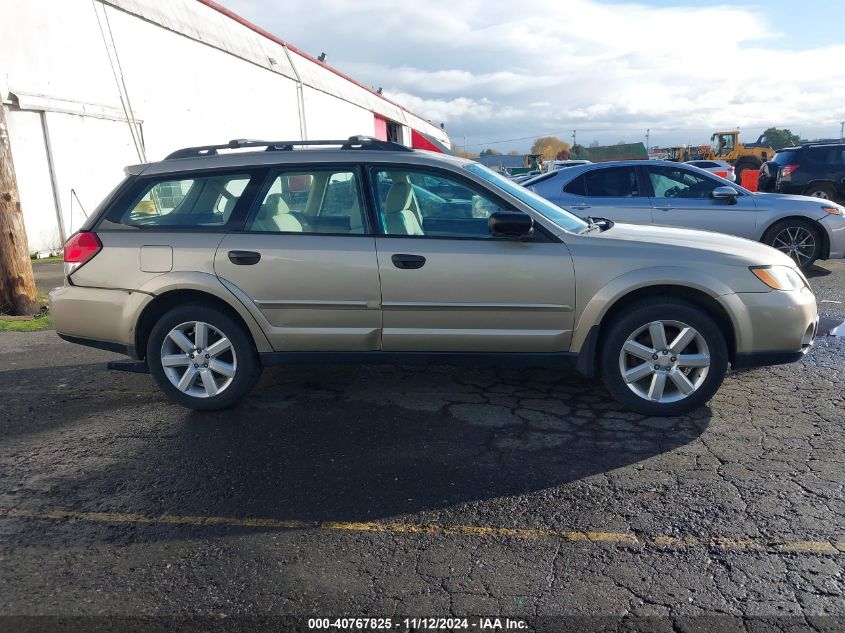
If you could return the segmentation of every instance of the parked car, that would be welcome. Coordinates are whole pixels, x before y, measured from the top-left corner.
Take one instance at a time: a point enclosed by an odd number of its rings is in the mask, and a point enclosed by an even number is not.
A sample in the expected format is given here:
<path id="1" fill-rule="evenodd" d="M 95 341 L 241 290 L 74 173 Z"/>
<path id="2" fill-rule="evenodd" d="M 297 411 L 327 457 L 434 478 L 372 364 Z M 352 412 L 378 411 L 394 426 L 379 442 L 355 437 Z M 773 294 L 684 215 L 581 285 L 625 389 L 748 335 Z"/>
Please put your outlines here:
<path id="1" fill-rule="evenodd" d="M 696 168 L 672 162 L 652 161 L 618 161 L 571 168 L 537 177 L 526 184 L 535 192 L 554 203 L 581 216 L 605 217 L 617 222 L 681 227 L 720 232 L 761 242 L 784 252 L 804 269 L 819 259 L 836 259 L 845 257 L 845 208 L 835 202 L 800 196 L 773 194 L 755 194 L 736 184 L 731 185 Z"/>
<path id="2" fill-rule="evenodd" d="M 772 160 L 763 164 L 758 179 L 758 191 L 805 195 L 833 201 L 845 201 L 845 143 L 826 143 L 810 144 L 779 150 Z"/>
<path id="3" fill-rule="evenodd" d="M 585 160 L 570 159 L 568 160 L 557 160 L 549 161 L 548 166 L 548 171 L 553 171 L 567 168 L 580 165 L 591 164 L 591 161 Z"/>
<path id="4" fill-rule="evenodd" d="M 684 163 L 685 164 L 694 166 L 732 182 L 736 182 L 736 177 L 734 168 L 729 162 L 718 160 L 691 160 Z"/>
<path id="5" fill-rule="evenodd" d="M 65 246 L 66 284 L 51 293 L 53 322 L 59 335 L 68 341 L 119 352 L 144 361 L 160 388 L 175 402 L 194 409 L 220 409 L 247 395 L 264 366 L 289 363 L 502 361 L 577 367 L 585 376 L 602 376 L 611 394 L 627 407 L 648 415 L 676 415 L 703 405 L 716 392 L 727 369 L 797 361 L 813 345 L 818 319 L 815 297 L 790 258 L 763 245 L 714 233 L 583 220 L 476 162 L 355 136 L 345 141 L 266 142 L 247 141 L 179 150 L 163 161 L 126 168 L 127 177 Z"/>
<path id="6" fill-rule="evenodd" d="M 525 173 L 519 174 L 511 177 L 512 181 L 521 184 L 543 173 L 539 171 L 532 171 Z"/>

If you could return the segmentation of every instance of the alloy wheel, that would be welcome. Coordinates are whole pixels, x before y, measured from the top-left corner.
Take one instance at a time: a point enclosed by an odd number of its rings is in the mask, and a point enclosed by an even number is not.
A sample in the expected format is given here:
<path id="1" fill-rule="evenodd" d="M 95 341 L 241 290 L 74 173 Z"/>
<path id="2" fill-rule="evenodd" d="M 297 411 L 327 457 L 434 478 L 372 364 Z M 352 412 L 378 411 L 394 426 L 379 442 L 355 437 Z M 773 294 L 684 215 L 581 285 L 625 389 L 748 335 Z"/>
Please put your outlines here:
<path id="1" fill-rule="evenodd" d="M 775 237 L 772 243 L 773 247 L 791 257 L 799 266 L 803 266 L 812 259 L 816 249 L 816 240 L 812 232 L 801 226 L 785 227 Z"/>
<path id="2" fill-rule="evenodd" d="M 711 362 L 710 352 L 704 337 L 695 329 L 684 323 L 672 320 L 660 320 L 643 325 L 630 334 L 622 347 L 619 357 L 619 367 L 623 380 L 630 390 L 645 400 L 662 403 L 676 402 L 685 399 L 699 389 L 706 379 Z"/>
<path id="3" fill-rule="evenodd" d="M 827 200 L 831 200 L 831 197 L 827 191 L 823 189 L 818 189 L 809 194 L 811 197 L 815 197 Z"/>
<path id="4" fill-rule="evenodd" d="M 187 395 L 199 398 L 209 398 L 220 394 L 231 385 L 237 370 L 237 360 L 234 348 L 230 340 L 222 331 L 207 323 L 200 321 L 189 321 L 176 326 L 166 336 L 161 347 L 161 366 L 171 384 Z"/>

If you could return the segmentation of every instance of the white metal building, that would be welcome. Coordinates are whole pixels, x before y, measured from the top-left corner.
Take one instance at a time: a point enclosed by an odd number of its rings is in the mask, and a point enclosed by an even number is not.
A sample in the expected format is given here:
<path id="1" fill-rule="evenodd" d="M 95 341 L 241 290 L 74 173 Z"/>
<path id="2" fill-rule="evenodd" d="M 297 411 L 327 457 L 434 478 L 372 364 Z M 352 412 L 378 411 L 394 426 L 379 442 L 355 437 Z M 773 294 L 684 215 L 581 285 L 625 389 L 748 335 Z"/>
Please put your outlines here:
<path id="1" fill-rule="evenodd" d="M 358 133 L 398 141 L 410 146 L 428 147 L 421 133 L 449 145 L 443 130 L 209 0 L 0 0 L 4 20 L 0 21 L 0 87 L 31 252 L 57 249 L 121 178 L 124 165 L 162 158 L 178 147 L 224 142 L 232 138 L 293 139 L 345 138 Z"/>

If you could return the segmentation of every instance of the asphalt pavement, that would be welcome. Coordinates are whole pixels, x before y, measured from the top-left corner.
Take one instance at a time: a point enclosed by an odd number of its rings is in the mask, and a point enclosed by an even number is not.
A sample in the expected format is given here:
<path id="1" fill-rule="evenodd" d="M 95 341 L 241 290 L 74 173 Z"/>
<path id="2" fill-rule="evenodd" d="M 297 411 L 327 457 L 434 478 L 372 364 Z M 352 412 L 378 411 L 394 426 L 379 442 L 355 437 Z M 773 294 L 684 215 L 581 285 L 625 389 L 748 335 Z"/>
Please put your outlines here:
<path id="1" fill-rule="evenodd" d="M 308 616 L 495 615 L 527 618 L 536 628 L 591 630 L 619 625 L 619 618 L 641 616 L 642 630 L 842 630 L 845 625 L 845 451 L 845 339 L 825 336 L 802 363 L 730 374 L 709 407 L 679 418 L 648 418 L 622 410 L 599 385 L 568 371 L 435 367 L 296 367 L 268 369 L 252 396 L 234 410 L 200 414 L 167 403 L 148 376 L 105 371 L 105 362 L 118 356 L 61 342 L 53 332 L 0 333 L 0 615 L 89 616 L 82 629 L 128 616 L 204 616 L 206 628 L 248 617 L 298 616 L 303 629 Z M 845 318 L 845 262 L 820 264 L 810 275 L 823 315 Z M 17 629 L 45 623 L 15 619 Z"/>

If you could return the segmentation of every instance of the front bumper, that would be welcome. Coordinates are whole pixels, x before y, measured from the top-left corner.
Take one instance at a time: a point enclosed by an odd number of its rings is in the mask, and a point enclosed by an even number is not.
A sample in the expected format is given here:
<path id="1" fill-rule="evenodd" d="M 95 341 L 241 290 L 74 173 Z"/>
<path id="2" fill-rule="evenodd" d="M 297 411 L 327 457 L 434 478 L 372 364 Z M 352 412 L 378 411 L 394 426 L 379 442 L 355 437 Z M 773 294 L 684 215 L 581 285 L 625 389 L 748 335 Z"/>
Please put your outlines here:
<path id="1" fill-rule="evenodd" d="M 801 290 L 788 292 L 775 290 L 757 293 L 739 293 L 721 297 L 728 305 L 733 322 L 736 341 L 736 352 L 733 367 L 747 367 L 786 363 L 799 360 L 814 344 L 819 319 L 815 297 L 807 287 Z"/>
<path id="2" fill-rule="evenodd" d="M 838 259 L 845 258 L 845 217 L 831 214 L 830 214 L 818 221 L 826 231 L 830 247 L 828 257 L 828 259 Z"/>

